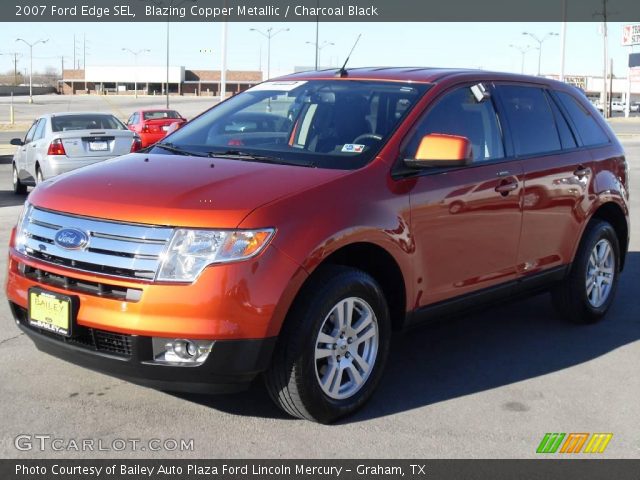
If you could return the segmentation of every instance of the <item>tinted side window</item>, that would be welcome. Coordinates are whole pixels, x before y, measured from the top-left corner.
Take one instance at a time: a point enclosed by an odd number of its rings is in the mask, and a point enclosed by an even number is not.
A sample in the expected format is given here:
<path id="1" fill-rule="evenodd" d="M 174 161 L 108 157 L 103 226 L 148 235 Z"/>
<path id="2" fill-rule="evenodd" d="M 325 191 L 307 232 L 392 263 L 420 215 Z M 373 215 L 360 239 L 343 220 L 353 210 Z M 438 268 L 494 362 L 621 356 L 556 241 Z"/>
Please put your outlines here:
<path id="1" fill-rule="evenodd" d="M 607 143 L 610 141 L 608 137 L 588 110 L 583 107 L 580 103 L 569 94 L 562 92 L 556 92 L 556 93 L 562 104 L 567 111 L 577 130 L 577 132 L 586 146 L 598 145 Z"/>
<path id="2" fill-rule="evenodd" d="M 45 129 L 46 121 L 45 119 L 42 119 L 38 121 L 33 138 L 34 141 L 43 138 Z"/>
<path id="3" fill-rule="evenodd" d="M 464 136 L 470 140 L 472 147 L 474 162 L 499 159 L 504 157 L 502 137 L 496 114 L 491 99 L 485 99 L 479 103 L 469 87 L 464 87 L 447 94 L 433 106 L 421 120 L 414 135 L 411 139 L 406 149 L 406 156 L 414 158 L 421 140 L 426 134 L 437 133 Z"/>
<path id="4" fill-rule="evenodd" d="M 574 137 L 572 132 L 566 120 L 558 107 L 555 102 L 552 98 L 548 98 L 549 104 L 551 105 L 560 137 L 561 143 L 563 149 L 569 149 L 576 148 L 577 144 Z"/>
<path id="5" fill-rule="evenodd" d="M 499 87 L 505 105 L 507 117 L 513 133 L 516 155 L 520 156 L 546 153 L 560 150 L 561 146 L 559 137 L 552 112 L 543 90 L 536 87 L 531 87 L 504 85 Z"/>

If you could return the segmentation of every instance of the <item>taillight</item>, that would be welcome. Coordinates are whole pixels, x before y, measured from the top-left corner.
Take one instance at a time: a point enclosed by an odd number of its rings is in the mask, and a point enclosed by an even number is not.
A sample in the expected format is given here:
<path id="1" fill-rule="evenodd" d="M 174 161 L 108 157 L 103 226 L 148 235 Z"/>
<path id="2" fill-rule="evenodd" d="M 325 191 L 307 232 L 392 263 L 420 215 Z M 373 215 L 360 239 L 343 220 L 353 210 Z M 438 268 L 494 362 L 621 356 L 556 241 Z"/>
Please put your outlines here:
<path id="1" fill-rule="evenodd" d="M 66 155 L 65 149 L 61 139 L 54 139 L 49 146 L 47 154 L 50 155 Z"/>
<path id="2" fill-rule="evenodd" d="M 135 136 L 133 140 L 130 152 L 133 153 L 138 151 L 142 149 L 142 143 L 140 138 L 136 136 Z"/>

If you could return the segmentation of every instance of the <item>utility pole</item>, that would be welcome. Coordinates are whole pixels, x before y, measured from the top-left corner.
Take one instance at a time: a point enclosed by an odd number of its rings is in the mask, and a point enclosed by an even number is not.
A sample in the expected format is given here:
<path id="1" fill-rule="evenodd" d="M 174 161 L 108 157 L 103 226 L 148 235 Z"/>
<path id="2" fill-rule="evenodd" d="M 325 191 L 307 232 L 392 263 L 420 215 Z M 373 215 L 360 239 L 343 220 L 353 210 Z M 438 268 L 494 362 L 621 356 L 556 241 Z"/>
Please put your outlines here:
<path id="1" fill-rule="evenodd" d="M 560 77 L 560 81 L 565 82 L 565 68 L 566 46 L 567 24 L 567 0 L 562 0 L 562 5 L 563 19 L 561 33 L 561 59 Z"/>
<path id="2" fill-rule="evenodd" d="M 59 87 L 61 84 L 62 91 L 59 91 L 59 93 L 63 93 L 64 89 L 64 56 L 61 56 L 61 69 L 60 82 Z"/>
<path id="3" fill-rule="evenodd" d="M 86 94 L 87 92 L 86 69 L 86 34 L 83 34 L 83 69 L 84 75 L 83 73 L 84 81 L 84 88 Z"/>
<path id="4" fill-rule="evenodd" d="M 18 56 L 22 56 L 16 52 L 13 53 L 7 54 L 0 54 L 1 55 L 13 56 L 12 62 L 14 67 L 13 70 L 14 81 L 14 85 L 18 85 L 17 79 L 17 75 L 18 71 L 17 68 Z"/>
<path id="5" fill-rule="evenodd" d="M 534 34 L 529 32 L 523 32 L 522 34 L 530 37 L 538 43 L 538 48 L 539 52 L 538 59 L 538 71 L 537 75 L 540 76 L 541 74 L 541 67 L 542 47 L 544 42 L 549 38 L 553 36 L 558 36 L 558 33 L 552 32 L 547 33 L 544 37 L 541 38 Z"/>
<path id="6" fill-rule="evenodd" d="M 267 62 L 267 79 L 271 78 L 270 77 L 270 70 L 271 48 L 271 39 L 280 33 L 289 31 L 289 28 L 283 28 L 274 32 L 273 27 L 269 27 L 265 32 L 255 28 L 251 28 L 250 31 L 254 31 L 259 34 L 263 36 L 268 39 Z"/>
<path id="7" fill-rule="evenodd" d="M 33 91 L 32 87 L 33 81 L 32 83 L 33 77 L 33 47 L 40 43 L 44 44 L 49 40 L 47 39 L 43 40 L 41 39 L 33 43 L 30 43 L 25 40 L 21 38 L 17 38 L 16 42 L 20 41 L 24 43 L 29 46 L 30 52 L 30 59 L 29 82 L 29 103 L 32 104 L 33 102 Z"/>
<path id="8" fill-rule="evenodd" d="M 77 45 L 76 42 L 76 36 L 74 33 L 73 38 L 73 65 L 72 63 L 73 69 L 76 69 L 76 49 Z"/>
<path id="9" fill-rule="evenodd" d="M 19 54 L 18 53 L 14 53 L 14 84 L 16 85 L 18 84 L 17 79 L 17 73 L 18 69 L 17 68 L 18 58 Z"/>
<path id="10" fill-rule="evenodd" d="M 613 86 L 613 56 L 610 60 L 610 69 L 609 73 L 610 77 L 609 92 L 609 97 L 608 108 L 611 115 L 612 113 L 612 106 Z"/>
<path id="11" fill-rule="evenodd" d="M 138 97 L 138 86 L 137 79 L 138 73 L 137 75 L 138 67 L 138 55 L 142 53 L 147 53 L 151 51 L 148 49 L 143 49 L 135 51 L 127 48 L 122 48 L 122 50 L 131 53 L 134 57 L 134 93 L 136 100 Z"/>
<path id="12" fill-rule="evenodd" d="M 220 102 L 224 101 L 226 98 L 227 69 L 227 49 L 228 27 L 228 22 L 224 21 L 222 25 L 221 53 L 221 62 L 220 85 Z M 227 5 L 225 1 L 225 7 Z"/>
<path id="13" fill-rule="evenodd" d="M 526 54 L 531 48 L 530 44 L 523 47 L 511 44 L 510 47 L 515 49 L 519 51 L 521 55 L 521 74 L 524 74 L 525 60 Z"/>
<path id="14" fill-rule="evenodd" d="M 319 67 L 319 54 L 320 56 L 319 47 L 319 15 L 317 15 L 316 18 L 315 47 L 316 45 L 315 56 L 315 70 L 317 71 Z M 317 8 L 316 12 L 319 12 L 319 5 L 320 1 L 318 0 L 316 4 Z"/>
<path id="15" fill-rule="evenodd" d="M 608 109 L 609 103 L 607 97 L 607 77 L 608 55 L 608 36 L 607 19 L 608 15 L 607 8 L 607 4 L 609 0 L 602 0 L 603 4 L 603 8 L 602 12 L 597 12 L 592 15 L 595 16 L 600 16 L 603 20 L 602 25 L 603 47 L 603 83 L 601 93 L 601 102 L 603 110 L 603 114 L 605 118 L 609 118 L 610 113 Z"/>
<path id="16" fill-rule="evenodd" d="M 318 44 L 313 42 L 307 41 L 306 44 L 314 45 L 315 46 L 316 56 L 315 70 L 318 70 L 321 57 L 321 50 L 328 46 L 333 46 L 336 44 L 325 40 L 322 44 L 318 45 Z"/>

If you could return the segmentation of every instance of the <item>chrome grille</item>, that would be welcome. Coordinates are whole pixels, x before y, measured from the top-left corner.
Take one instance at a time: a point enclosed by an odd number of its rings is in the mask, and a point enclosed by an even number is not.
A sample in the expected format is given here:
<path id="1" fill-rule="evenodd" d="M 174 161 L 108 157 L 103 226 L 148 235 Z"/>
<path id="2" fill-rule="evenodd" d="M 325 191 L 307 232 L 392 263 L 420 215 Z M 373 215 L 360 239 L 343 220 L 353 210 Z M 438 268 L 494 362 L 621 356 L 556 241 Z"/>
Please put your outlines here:
<path id="1" fill-rule="evenodd" d="M 26 224 L 25 233 L 25 252 L 27 256 L 50 263 L 78 270 L 136 279 L 153 280 L 160 265 L 160 258 L 173 232 L 173 228 L 147 225 L 130 224 L 64 214 L 33 208 Z M 55 234 L 62 228 L 74 228 L 84 231 L 89 237 L 88 245 L 84 249 L 74 250 L 63 249 L 54 242 Z"/>

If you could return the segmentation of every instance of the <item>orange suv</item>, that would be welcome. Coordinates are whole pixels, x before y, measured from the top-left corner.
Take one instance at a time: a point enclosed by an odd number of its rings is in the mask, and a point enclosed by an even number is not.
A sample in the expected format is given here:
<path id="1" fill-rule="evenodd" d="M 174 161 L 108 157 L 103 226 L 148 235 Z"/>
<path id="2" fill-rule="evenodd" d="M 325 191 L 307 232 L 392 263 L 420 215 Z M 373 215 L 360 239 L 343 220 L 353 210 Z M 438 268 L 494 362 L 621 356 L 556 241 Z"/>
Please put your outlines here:
<path id="1" fill-rule="evenodd" d="M 16 323 L 41 350 L 86 367 L 166 391 L 237 392 L 261 374 L 275 403 L 294 416 L 326 423 L 353 412 L 365 403 L 381 379 L 393 331 L 507 297 L 549 289 L 562 317 L 581 324 L 598 321 L 611 306 L 629 242 L 628 172 L 623 150 L 603 118 L 576 88 L 547 79 L 477 71 L 411 68 L 376 68 L 300 73 L 260 84 L 215 106 L 149 149 L 67 174 L 39 185 L 30 196 L 11 238 L 7 294 Z"/>

